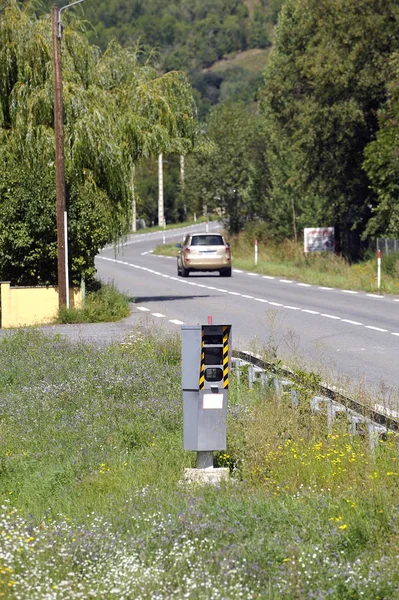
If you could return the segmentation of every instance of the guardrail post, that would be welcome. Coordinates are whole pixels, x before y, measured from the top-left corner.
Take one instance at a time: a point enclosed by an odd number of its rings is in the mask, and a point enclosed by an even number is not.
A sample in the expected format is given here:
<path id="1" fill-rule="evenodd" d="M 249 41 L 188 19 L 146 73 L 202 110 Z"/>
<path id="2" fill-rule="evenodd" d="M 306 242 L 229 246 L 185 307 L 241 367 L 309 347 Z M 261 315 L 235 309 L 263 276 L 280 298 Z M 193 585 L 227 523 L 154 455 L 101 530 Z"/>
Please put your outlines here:
<path id="1" fill-rule="evenodd" d="M 249 389 L 251 389 L 253 388 L 254 378 L 254 366 L 251 364 L 250 363 L 248 370 L 248 383 Z"/>
<path id="2" fill-rule="evenodd" d="M 349 419 L 350 421 L 349 431 L 352 435 L 356 435 L 357 433 L 357 428 L 358 424 L 363 423 L 364 423 L 364 418 L 361 416 L 354 415 L 350 415 Z"/>
<path id="3" fill-rule="evenodd" d="M 298 390 L 291 388 L 290 390 L 292 405 L 293 408 L 297 408 L 300 403 L 300 396 Z"/>
<path id="4" fill-rule="evenodd" d="M 267 376 L 265 372 L 263 370 L 260 377 L 261 387 L 262 391 L 266 386 L 267 380 Z"/>

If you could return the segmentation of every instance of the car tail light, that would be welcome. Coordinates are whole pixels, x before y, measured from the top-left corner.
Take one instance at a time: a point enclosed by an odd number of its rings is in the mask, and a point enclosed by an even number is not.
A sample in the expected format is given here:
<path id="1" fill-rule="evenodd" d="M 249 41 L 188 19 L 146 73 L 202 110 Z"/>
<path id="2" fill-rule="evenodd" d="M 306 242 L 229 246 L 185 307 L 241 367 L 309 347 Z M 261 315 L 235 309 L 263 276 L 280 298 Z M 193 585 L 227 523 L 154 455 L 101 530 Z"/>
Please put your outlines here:
<path id="1" fill-rule="evenodd" d="M 185 251 L 186 258 L 186 262 L 190 262 L 189 261 L 188 255 L 190 254 L 190 248 L 186 248 Z"/>
<path id="2" fill-rule="evenodd" d="M 226 254 L 226 259 L 229 260 L 230 260 L 230 250 L 229 246 L 225 246 Z"/>

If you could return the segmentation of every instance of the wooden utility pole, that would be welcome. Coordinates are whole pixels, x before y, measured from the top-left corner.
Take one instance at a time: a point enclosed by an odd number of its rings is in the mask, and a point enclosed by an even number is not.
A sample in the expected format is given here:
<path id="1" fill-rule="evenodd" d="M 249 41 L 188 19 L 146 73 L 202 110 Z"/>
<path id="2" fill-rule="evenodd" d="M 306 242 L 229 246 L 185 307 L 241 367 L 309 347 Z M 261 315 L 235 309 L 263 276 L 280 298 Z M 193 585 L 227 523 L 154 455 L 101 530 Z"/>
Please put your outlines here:
<path id="1" fill-rule="evenodd" d="M 53 53 L 53 75 L 54 97 L 54 122 L 55 144 L 56 188 L 57 239 L 58 259 L 58 281 L 59 309 L 67 305 L 67 293 L 70 293 L 66 286 L 66 264 L 65 213 L 66 209 L 65 194 L 64 153 L 63 105 L 63 94 L 61 60 L 61 40 L 59 36 L 59 10 L 57 6 L 52 6 L 52 31 Z"/>

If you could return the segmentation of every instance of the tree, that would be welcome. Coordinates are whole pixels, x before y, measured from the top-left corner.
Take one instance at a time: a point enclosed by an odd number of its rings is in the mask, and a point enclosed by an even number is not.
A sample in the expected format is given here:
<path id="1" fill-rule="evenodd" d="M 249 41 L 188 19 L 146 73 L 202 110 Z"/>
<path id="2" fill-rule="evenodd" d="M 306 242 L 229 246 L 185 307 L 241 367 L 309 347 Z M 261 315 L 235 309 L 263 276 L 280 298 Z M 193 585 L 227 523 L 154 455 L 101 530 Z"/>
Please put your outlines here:
<path id="1" fill-rule="evenodd" d="M 202 211 L 205 206 L 209 210 L 220 209 L 223 222 L 231 233 L 238 233 L 247 221 L 261 215 L 262 195 L 263 190 L 254 184 L 259 174 L 259 168 L 264 154 L 263 139 L 261 135 L 261 117 L 249 113 L 244 105 L 226 103 L 213 109 L 206 125 L 206 133 L 209 143 L 204 145 L 202 151 L 190 156 L 186 170 L 185 193 L 192 210 Z"/>
<path id="2" fill-rule="evenodd" d="M 298 227 L 335 225 L 343 252 L 354 256 L 359 246 L 352 243 L 354 236 L 357 241 L 365 229 L 375 197 L 363 165 L 365 147 L 374 137 L 378 128 L 377 111 L 386 99 L 385 83 L 386 61 L 399 42 L 396 0 L 286 0 L 277 26 L 276 41 L 265 75 L 263 111 L 267 121 L 268 137 L 268 157 L 272 180 L 271 203 L 284 208 L 285 220 L 282 229 L 286 234 L 293 233 L 292 208 L 295 208 L 295 222 Z"/>
<path id="3" fill-rule="evenodd" d="M 103 54 L 88 43 L 82 32 L 82 23 L 66 19 L 62 49 L 64 89 L 65 171 L 68 210 L 71 280 L 78 283 L 82 276 L 89 278 L 94 275 L 94 257 L 104 244 L 117 241 L 130 227 L 132 167 L 140 158 L 168 150 L 186 153 L 195 144 L 196 128 L 191 91 L 188 81 L 182 73 L 171 72 L 161 76 L 148 64 L 139 65 L 136 49 L 121 48 L 117 43 L 111 44 Z M 22 11 L 12 0 L 1 9 L 0 32 L 0 178 L 0 244 L 8 250 L 0 257 L 0 277 L 20 284 L 55 283 L 56 255 L 53 244 L 56 238 L 52 70 L 50 20 L 46 17 L 38 19 L 30 15 L 29 7 Z"/>
<path id="4" fill-rule="evenodd" d="M 377 234 L 395 237 L 399 236 L 399 157 L 398 150 L 399 128 L 399 53 L 394 53 L 390 62 L 390 76 L 387 84 L 388 98 L 387 102 L 381 109 L 378 116 L 379 120 L 379 129 L 376 139 L 366 147 L 364 167 L 371 181 L 374 190 L 377 196 L 377 204 L 374 209 L 366 230 L 367 234 L 375 235 Z"/>

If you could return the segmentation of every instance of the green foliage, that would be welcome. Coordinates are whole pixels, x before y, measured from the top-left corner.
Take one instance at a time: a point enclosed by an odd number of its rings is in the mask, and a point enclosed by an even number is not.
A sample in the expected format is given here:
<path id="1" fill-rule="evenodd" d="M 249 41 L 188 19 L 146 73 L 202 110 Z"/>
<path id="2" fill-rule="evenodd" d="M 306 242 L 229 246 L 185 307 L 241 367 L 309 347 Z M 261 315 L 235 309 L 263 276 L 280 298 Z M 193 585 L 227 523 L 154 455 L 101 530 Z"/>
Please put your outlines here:
<path id="1" fill-rule="evenodd" d="M 188 162 L 185 192 L 189 206 L 200 213 L 206 205 L 208 212 L 218 209 L 229 233 L 238 233 L 246 222 L 262 211 L 261 202 L 262 187 L 255 184 L 261 170 L 264 176 L 263 163 L 264 151 L 260 117 L 249 113 L 243 105 L 226 103 L 212 110 L 206 125 L 206 133 L 210 143 L 201 153 L 193 154 Z"/>
<path id="2" fill-rule="evenodd" d="M 194 147 L 197 133 L 191 89 L 187 79 L 182 73 L 172 72 L 159 76 L 156 70 L 147 63 L 139 65 L 136 49 L 124 48 L 113 42 L 102 55 L 96 47 L 90 45 L 82 32 L 82 23 L 65 19 L 62 42 L 62 60 L 64 88 L 65 179 L 69 222 L 70 278 L 73 283 L 79 283 L 82 276 L 89 280 L 94 274 L 94 256 L 105 243 L 115 241 L 130 228 L 134 163 L 140 159 L 164 151 L 185 153 Z M 13 0 L 9 0 L 0 8 L 0 237 L 5 251 L 0 259 L 0 278 L 20 284 L 56 283 L 56 251 L 53 102 L 51 32 L 49 19 L 30 16 L 31 6 L 21 11 Z"/>
<path id="3" fill-rule="evenodd" d="M 334 225 L 343 251 L 349 253 L 353 252 L 352 239 L 357 239 L 364 230 L 370 215 L 370 207 L 375 201 L 375 195 L 370 189 L 370 182 L 363 168 L 364 150 L 377 131 L 376 111 L 385 101 L 386 58 L 399 46 L 397 11 L 394 0 L 325 0 L 286 0 L 276 32 L 276 43 L 266 70 L 263 107 L 268 129 L 268 157 L 272 180 L 272 190 L 268 216 L 280 235 L 293 235 L 295 227 Z"/>
<path id="4" fill-rule="evenodd" d="M 392 252 L 388 255 L 384 254 L 382 257 L 381 264 L 381 268 L 382 272 L 386 274 L 395 279 L 399 279 L 399 252 Z"/>
<path id="5" fill-rule="evenodd" d="M 389 65 L 387 85 L 388 100 L 379 112 L 378 118 L 379 122 L 379 130 L 375 139 L 366 147 L 364 167 L 370 179 L 378 201 L 367 227 L 367 232 L 374 235 L 379 234 L 397 236 L 399 229 L 399 160 L 397 148 L 397 142 L 399 130 L 398 122 L 399 116 L 399 52 L 392 55 Z"/>
<path id="6" fill-rule="evenodd" d="M 96 287 L 99 288 L 88 292 L 84 300 L 84 304 L 81 309 L 64 307 L 59 310 L 58 323 L 87 323 L 110 322 L 118 321 L 129 315 L 129 301 L 128 297 L 118 291 L 113 285 L 108 285 L 103 283 Z"/>

